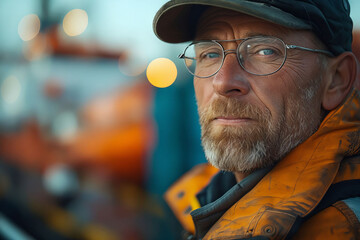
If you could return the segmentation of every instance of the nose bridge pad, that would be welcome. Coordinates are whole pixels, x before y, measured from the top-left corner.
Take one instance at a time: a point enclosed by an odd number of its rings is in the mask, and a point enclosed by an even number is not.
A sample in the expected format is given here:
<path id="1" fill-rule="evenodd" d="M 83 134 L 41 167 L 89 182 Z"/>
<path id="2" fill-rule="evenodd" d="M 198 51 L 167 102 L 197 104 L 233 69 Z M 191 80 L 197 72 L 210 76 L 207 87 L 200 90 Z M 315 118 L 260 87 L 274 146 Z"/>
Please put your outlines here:
<path id="1" fill-rule="evenodd" d="M 227 49 L 229 50 L 224 50 L 224 60 L 222 61 L 225 61 L 226 56 L 229 54 L 235 54 L 236 56 L 236 60 L 237 58 L 238 64 L 239 64 L 241 68 L 243 68 L 241 63 L 242 57 L 242 56 L 237 54 L 237 50 L 235 49 Z"/>
<path id="2" fill-rule="evenodd" d="M 224 50 L 224 54 L 225 56 L 223 57 L 226 57 L 226 55 L 231 54 L 236 54 L 236 50 L 234 49 L 227 49 L 229 50 Z"/>

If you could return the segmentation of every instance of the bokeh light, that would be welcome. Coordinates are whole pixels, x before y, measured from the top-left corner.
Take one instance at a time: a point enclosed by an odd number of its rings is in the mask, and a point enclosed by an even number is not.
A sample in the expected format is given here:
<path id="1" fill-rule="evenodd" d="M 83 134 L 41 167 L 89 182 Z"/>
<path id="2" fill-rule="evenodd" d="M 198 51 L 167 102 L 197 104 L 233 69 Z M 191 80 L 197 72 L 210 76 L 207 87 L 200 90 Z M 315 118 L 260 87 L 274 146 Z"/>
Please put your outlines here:
<path id="1" fill-rule="evenodd" d="M 138 56 L 134 55 L 130 55 L 126 61 L 123 60 L 121 56 L 119 59 L 119 70 L 124 74 L 131 77 L 135 77 L 139 76 L 145 72 L 147 66 L 147 62 L 145 60 Z"/>
<path id="2" fill-rule="evenodd" d="M 177 69 L 175 64 L 170 59 L 164 58 L 158 58 L 154 60 L 148 65 L 148 67 L 146 73 L 148 80 L 153 86 L 161 88 L 165 88 L 173 84 L 176 79 L 177 75 Z"/>
<path id="3" fill-rule="evenodd" d="M 63 28 L 65 33 L 69 36 L 77 36 L 83 33 L 86 29 L 88 25 L 88 17 L 87 12 L 81 9 L 73 9 L 67 13 L 63 20 Z"/>
<path id="4" fill-rule="evenodd" d="M 3 100 L 8 103 L 13 103 L 17 101 L 20 95 L 21 91 L 21 85 L 19 81 L 16 77 L 11 75 L 2 82 L 1 87 L 1 95 Z"/>
<path id="5" fill-rule="evenodd" d="M 47 168 L 44 174 L 44 179 L 43 177 L 45 187 L 49 192 L 58 197 L 68 196 L 66 195 L 72 194 L 77 191 L 79 186 L 77 177 L 73 170 L 69 167 L 66 165 L 62 163 L 56 163 L 51 166 Z"/>
<path id="6" fill-rule="evenodd" d="M 18 25 L 18 33 L 20 37 L 23 41 L 29 41 L 36 37 L 40 30 L 40 21 L 39 17 L 35 14 L 30 14 L 25 16 L 21 19 L 21 20 Z"/>

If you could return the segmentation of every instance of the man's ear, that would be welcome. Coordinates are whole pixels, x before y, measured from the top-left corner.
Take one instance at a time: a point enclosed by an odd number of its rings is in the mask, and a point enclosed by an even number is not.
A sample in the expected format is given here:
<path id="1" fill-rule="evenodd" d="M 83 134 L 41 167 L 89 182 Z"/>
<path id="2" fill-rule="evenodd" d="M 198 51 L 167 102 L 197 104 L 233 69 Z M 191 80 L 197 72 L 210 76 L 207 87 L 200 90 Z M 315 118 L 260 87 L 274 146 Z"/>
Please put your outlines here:
<path id="1" fill-rule="evenodd" d="M 352 88 L 356 77 L 357 69 L 357 65 L 356 58 L 352 52 L 345 52 L 340 55 L 336 57 L 329 59 L 327 68 L 325 70 L 325 86 L 324 93 L 322 101 L 322 105 L 324 109 L 329 111 L 335 109 L 346 97 L 349 92 Z"/>

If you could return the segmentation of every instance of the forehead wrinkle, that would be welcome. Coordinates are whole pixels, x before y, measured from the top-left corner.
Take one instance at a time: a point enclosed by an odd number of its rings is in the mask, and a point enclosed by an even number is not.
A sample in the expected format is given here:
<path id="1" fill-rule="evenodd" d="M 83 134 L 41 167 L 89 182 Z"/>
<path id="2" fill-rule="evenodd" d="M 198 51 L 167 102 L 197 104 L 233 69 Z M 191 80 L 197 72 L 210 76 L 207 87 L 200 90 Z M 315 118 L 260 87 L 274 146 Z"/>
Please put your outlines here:
<path id="1" fill-rule="evenodd" d="M 288 35 L 290 29 L 284 27 L 261 19 L 237 12 L 229 10 L 218 9 L 214 8 L 210 8 L 206 10 L 200 18 L 197 27 L 196 35 L 195 40 L 224 40 L 245 38 L 249 37 L 258 36 L 274 36 L 283 39 Z M 261 31 L 257 30 L 260 26 Z"/>
<path id="2" fill-rule="evenodd" d="M 239 15 L 240 13 L 233 11 L 220 9 L 215 7 L 209 7 L 200 17 L 197 26 L 196 35 L 196 39 L 206 38 L 207 39 L 215 39 L 218 33 L 225 34 L 227 38 L 231 37 L 229 35 L 235 36 L 235 31 L 234 33 L 235 28 L 232 21 L 233 17 Z"/>
<path id="3" fill-rule="evenodd" d="M 195 39 L 198 40 L 202 39 L 200 40 L 218 39 L 219 37 L 218 36 L 220 32 L 222 34 L 220 35 L 225 35 L 225 39 L 233 39 L 235 35 L 234 29 L 229 22 L 218 22 L 218 23 L 212 24 L 211 23 L 207 24 L 208 25 L 204 27 L 200 25 L 199 26 L 196 33 L 197 33 Z"/>

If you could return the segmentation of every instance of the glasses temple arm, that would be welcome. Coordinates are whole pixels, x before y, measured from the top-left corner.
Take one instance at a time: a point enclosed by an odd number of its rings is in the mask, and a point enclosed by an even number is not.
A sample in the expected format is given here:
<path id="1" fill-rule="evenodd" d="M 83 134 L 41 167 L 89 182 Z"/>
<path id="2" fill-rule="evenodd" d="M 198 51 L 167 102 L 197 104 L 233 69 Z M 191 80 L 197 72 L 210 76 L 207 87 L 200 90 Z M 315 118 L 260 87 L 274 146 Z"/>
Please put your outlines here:
<path id="1" fill-rule="evenodd" d="M 298 49 L 308 51 L 320 53 L 322 53 L 329 56 L 333 57 L 334 55 L 330 51 L 318 49 L 313 49 L 305 47 L 298 46 L 294 45 L 287 45 L 285 46 L 289 49 Z"/>
<path id="2" fill-rule="evenodd" d="M 181 59 L 188 59 L 195 60 L 195 58 L 187 57 L 183 54 L 185 53 L 182 53 L 178 55 L 178 58 Z"/>

